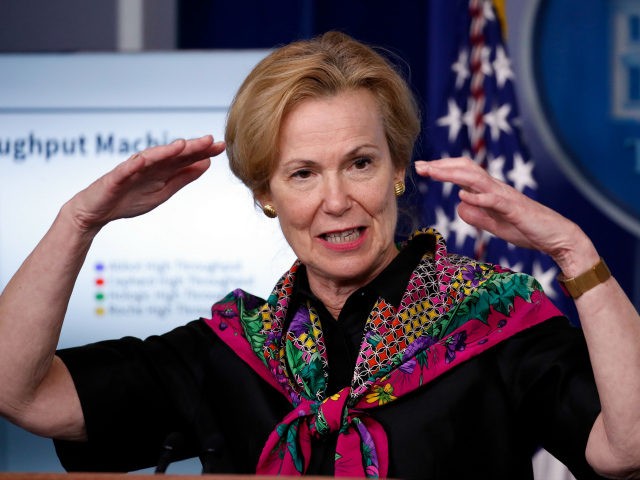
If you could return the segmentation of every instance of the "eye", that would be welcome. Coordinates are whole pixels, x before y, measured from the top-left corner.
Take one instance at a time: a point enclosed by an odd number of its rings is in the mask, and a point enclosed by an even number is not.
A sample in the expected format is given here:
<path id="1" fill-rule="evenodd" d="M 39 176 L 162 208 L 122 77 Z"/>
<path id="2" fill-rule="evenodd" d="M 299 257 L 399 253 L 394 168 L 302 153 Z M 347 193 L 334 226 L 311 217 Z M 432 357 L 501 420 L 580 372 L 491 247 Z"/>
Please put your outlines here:
<path id="1" fill-rule="evenodd" d="M 355 160 L 353 164 L 356 169 L 364 169 L 369 166 L 372 162 L 372 160 L 368 157 L 360 157 Z"/>
<path id="2" fill-rule="evenodd" d="M 305 179 L 309 178 L 312 174 L 312 171 L 309 169 L 301 169 L 294 171 L 291 175 L 291 177 L 301 179 Z"/>

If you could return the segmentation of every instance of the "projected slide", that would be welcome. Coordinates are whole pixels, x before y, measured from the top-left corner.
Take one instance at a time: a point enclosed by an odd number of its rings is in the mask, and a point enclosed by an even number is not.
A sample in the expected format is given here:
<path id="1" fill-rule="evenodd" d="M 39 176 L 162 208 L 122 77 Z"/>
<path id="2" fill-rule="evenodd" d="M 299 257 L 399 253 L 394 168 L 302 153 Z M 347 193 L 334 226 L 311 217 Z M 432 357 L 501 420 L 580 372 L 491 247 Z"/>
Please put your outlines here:
<path id="1" fill-rule="evenodd" d="M 0 184 L 0 289 L 5 284 L 52 222 L 61 205 L 76 192 L 138 150 L 182 137 L 192 137 L 210 133 L 222 139 L 227 108 L 243 78 L 266 51 L 218 52 L 122 54 L 0 55 Z M 242 288 L 264 297 L 295 258 L 277 228 L 277 220 L 269 220 L 255 207 L 248 191 L 229 171 L 224 154 L 214 159 L 212 167 L 201 179 L 146 216 L 108 224 L 95 241 L 77 283 L 62 333 L 61 346 L 68 346 L 127 335 L 144 336 L 162 332 L 209 313 L 211 304 L 234 288 Z"/>

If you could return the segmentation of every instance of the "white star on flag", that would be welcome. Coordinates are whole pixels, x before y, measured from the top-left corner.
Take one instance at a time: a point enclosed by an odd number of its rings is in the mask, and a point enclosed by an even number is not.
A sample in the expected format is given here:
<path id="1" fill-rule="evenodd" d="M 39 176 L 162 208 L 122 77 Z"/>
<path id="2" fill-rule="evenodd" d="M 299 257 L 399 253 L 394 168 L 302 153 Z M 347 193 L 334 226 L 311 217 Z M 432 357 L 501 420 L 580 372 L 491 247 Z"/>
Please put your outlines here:
<path id="1" fill-rule="evenodd" d="M 475 118 L 475 102 L 472 97 L 467 100 L 467 107 L 464 113 L 462 118 L 463 122 L 467 127 L 470 131 L 474 128 Z"/>
<path id="2" fill-rule="evenodd" d="M 455 233 L 455 243 L 457 248 L 461 248 L 464 244 L 467 237 L 475 239 L 478 233 L 477 229 L 463 221 L 460 217 L 456 211 L 454 220 L 449 224 L 449 228 L 451 233 Z"/>
<path id="3" fill-rule="evenodd" d="M 458 60 L 453 64 L 451 68 L 456 74 L 456 88 L 460 88 L 464 83 L 464 82 L 470 75 L 470 71 L 468 67 L 468 52 L 466 49 L 462 49 L 459 53 Z"/>
<path id="4" fill-rule="evenodd" d="M 485 1 L 482 6 L 483 8 L 483 14 L 484 18 L 488 21 L 493 21 L 496 19 L 493 8 L 493 2 L 489 1 Z"/>
<path id="5" fill-rule="evenodd" d="M 447 115 L 442 117 L 438 119 L 437 124 L 440 126 L 444 126 L 449 127 L 449 141 L 454 141 L 457 137 L 462 125 L 462 118 L 461 111 L 454 99 L 449 99 L 448 104 L 448 110 Z"/>
<path id="6" fill-rule="evenodd" d="M 500 45 L 496 50 L 496 55 L 495 59 L 493 63 L 493 67 L 495 71 L 496 77 L 497 82 L 499 87 L 502 88 L 508 79 L 511 79 L 515 76 L 511 68 L 511 61 L 507 56 L 504 49 Z"/>
<path id="7" fill-rule="evenodd" d="M 450 231 L 449 226 L 451 222 L 448 216 L 441 207 L 437 206 L 435 209 L 436 220 L 434 226 L 434 228 L 446 239 L 449 235 Z"/>
<path id="8" fill-rule="evenodd" d="M 454 183 L 449 182 L 442 182 L 442 192 L 443 196 L 447 197 L 451 197 L 450 196 L 452 192 Z"/>
<path id="9" fill-rule="evenodd" d="M 491 64 L 490 57 L 491 53 L 491 49 L 487 47 L 483 47 L 480 51 L 481 70 L 484 75 L 489 76 L 493 75 L 493 70 Z"/>
<path id="10" fill-rule="evenodd" d="M 505 257 L 501 257 L 500 260 L 500 265 L 513 271 L 518 272 L 522 272 L 523 268 L 523 264 L 522 262 L 518 262 L 513 265 L 510 264 L 509 260 Z"/>
<path id="11" fill-rule="evenodd" d="M 558 294 L 553 286 L 553 282 L 557 275 L 558 271 L 556 267 L 552 266 L 549 269 L 545 270 L 541 266 L 539 261 L 534 261 L 532 267 L 532 275 L 541 285 L 545 293 L 550 297 L 554 299 L 558 297 Z"/>
<path id="12" fill-rule="evenodd" d="M 503 170 L 505 163 L 505 158 L 501 155 L 495 158 L 491 156 L 488 157 L 488 161 L 487 170 L 490 175 L 495 178 L 501 181 L 506 182 L 505 178 L 503 174 Z"/>
<path id="13" fill-rule="evenodd" d="M 513 169 L 507 173 L 507 177 L 518 191 L 523 192 L 525 187 L 533 189 L 537 189 L 537 183 L 533 177 L 533 171 L 534 165 L 533 161 L 525 162 L 522 156 L 516 153 L 514 156 Z"/>
<path id="14" fill-rule="evenodd" d="M 500 132 L 511 133 L 511 127 L 507 119 L 511 110 L 511 105 L 505 104 L 498 108 L 494 105 L 491 111 L 486 113 L 484 117 L 485 122 L 489 125 L 493 141 L 497 141 L 500 136 Z"/>

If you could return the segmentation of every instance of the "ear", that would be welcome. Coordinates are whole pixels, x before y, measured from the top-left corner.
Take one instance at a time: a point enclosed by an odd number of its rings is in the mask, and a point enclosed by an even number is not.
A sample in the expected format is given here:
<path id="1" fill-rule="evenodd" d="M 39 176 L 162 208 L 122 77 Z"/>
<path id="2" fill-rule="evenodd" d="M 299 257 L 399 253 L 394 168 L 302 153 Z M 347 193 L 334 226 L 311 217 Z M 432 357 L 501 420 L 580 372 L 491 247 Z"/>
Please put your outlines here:
<path id="1" fill-rule="evenodd" d="M 405 181 L 407 169 L 403 167 L 398 167 L 395 169 L 393 181 L 394 185 L 397 182 L 401 181 Z"/>
<path id="2" fill-rule="evenodd" d="M 262 207 L 266 204 L 271 204 L 272 202 L 271 195 L 267 192 L 262 194 L 256 195 L 255 194 L 254 199 L 260 207 Z"/>

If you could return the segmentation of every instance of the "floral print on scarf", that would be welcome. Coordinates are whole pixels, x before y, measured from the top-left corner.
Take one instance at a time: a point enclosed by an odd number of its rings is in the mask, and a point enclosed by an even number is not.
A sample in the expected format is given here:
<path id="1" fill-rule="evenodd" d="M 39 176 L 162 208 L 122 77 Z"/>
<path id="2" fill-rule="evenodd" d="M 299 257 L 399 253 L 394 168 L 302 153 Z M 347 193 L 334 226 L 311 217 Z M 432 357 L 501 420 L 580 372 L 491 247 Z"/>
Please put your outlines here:
<path id="1" fill-rule="evenodd" d="M 291 316 L 287 326 L 286 319 L 299 261 L 282 277 L 266 302 L 241 290 L 235 290 L 212 307 L 212 318 L 204 321 L 247 363 L 268 382 L 284 394 L 292 404 L 292 411 L 275 427 L 263 449 L 257 468 L 257 474 L 300 475 L 306 473 L 311 455 L 311 441 L 331 432 L 338 432 L 335 460 L 335 476 L 384 477 L 388 472 L 388 446 L 385 431 L 369 411 L 394 402 L 454 367 L 515 334 L 560 313 L 544 294 L 538 282 L 531 276 L 515 273 L 498 266 L 447 253 L 444 240 L 434 229 L 420 230 L 412 235 L 432 235 L 436 248 L 427 252 L 412 273 L 399 305 L 391 305 L 383 298 L 378 299 L 367 319 L 351 385 L 327 397 L 328 363 L 321 325 L 317 314 L 311 305 L 301 305 Z"/>

